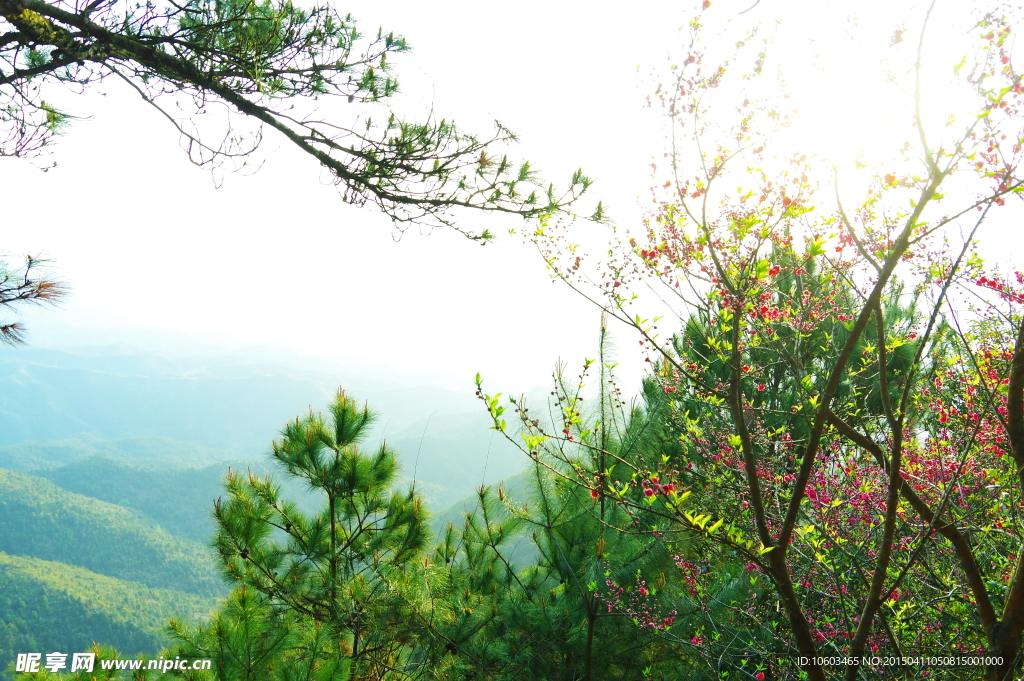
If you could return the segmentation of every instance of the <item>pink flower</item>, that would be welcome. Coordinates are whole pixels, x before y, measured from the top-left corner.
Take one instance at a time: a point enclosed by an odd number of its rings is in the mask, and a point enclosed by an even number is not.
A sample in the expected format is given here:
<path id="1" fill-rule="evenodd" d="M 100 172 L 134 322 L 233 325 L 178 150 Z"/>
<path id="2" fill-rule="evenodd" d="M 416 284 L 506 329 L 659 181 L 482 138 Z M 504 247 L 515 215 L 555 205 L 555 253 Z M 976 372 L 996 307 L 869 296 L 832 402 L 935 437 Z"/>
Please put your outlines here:
<path id="1" fill-rule="evenodd" d="M 648 591 L 645 587 L 641 586 L 638 590 L 640 594 L 644 596 L 648 595 Z"/>
<path id="2" fill-rule="evenodd" d="M 591 496 L 596 499 L 597 498 L 600 496 L 598 491 L 596 490 L 591 490 L 590 493 Z"/>
<path id="3" fill-rule="evenodd" d="M 672 386 L 667 386 L 663 388 L 664 393 L 669 394 L 677 391 L 677 388 Z"/>
<path id="4" fill-rule="evenodd" d="M 758 672 L 755 676 L 756 681 L 764 681 L 766 675 L 762 672 Z"/>

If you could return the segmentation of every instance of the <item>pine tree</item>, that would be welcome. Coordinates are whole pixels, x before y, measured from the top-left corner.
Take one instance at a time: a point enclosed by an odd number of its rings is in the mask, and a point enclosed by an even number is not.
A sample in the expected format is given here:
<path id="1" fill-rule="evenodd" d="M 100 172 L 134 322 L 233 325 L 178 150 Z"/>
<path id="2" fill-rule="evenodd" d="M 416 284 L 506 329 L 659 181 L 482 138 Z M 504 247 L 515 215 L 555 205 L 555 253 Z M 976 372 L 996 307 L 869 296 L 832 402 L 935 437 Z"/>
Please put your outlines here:
<path id="1" fill-rule="evenodd" d="M 280 488 L 272 478 L 229 473 L 226 483 L 228 499 L 216 501 L 214 512 L 219 528 L 214 544 L 221 555 L 223 575 L 238 586 L 229 607 L 213 624 L 193 633 L 178 627 L 180 640 L 198 648 L 202 641 L 240 641 L 239 645 L 252 646 L 258 640 L 266 675 L 279 663 L 294 659 L 296 647 L 306 650 L 301 659 L 324 659 L 316 668 L 302 671 L 289 664 L 277 673 L 283 678 L 349 679 L 386 677 L 403 666 L 416 630 L 400 596 L 416 575 L 426 536 L 424 506 L 414 492 L 391 492 L 397 469 L 395 454 L 383 444 L 371 455 L 359 448 L 375 415 L 339 391 L 326 416 L 313 412 L 288 424 L 272 447 L 272 456 L 287 475 L 303 479 L 325 501 L 320 513 L 301 514 L 294 501 L 281 499 Z M 261 678 L 247 661 L 240 669 Z M 252 656 L 232 655 L 231 660 L 251 660 Z M 257 624 L 255 632 L 242 625 L 251 621 Z M 220 665 L 243 664 L 222 658 Z"/>
<path id="2" fill-rule="evenodd" d="M 510 400 L 520 420 L 523 449 L 533 459 L 527 505 L 506 503 L 509 513 L 529 528 L 538 556 L 518 577 L 556 617 L 520 617 L 521 631 L 544 632 L 521 678 L 599 679 L 636 678 L 646 673 L 656 678 L 719 678 L 720 668 L 709 666 L 700 646 L 713 644 L 712 632 L 733 642 L 750 640 L 760 629 L 732 613 L 756 591 L 737 558 L 708 546 L 695 532 L 671 532 L 665 516 L 647 502 L 656 498 L 645 493 L 658 483 L 657 471 L 666 466 L 685 467 L 685 452 L 669 426 L 667 406 L 648 385 L 643 405 L 626 405 L 614 377 L 606 328 L 602 325 L 599 361 L 587 360 L 578 382 L 566 380 L 564 370 L 557 371 L 552 400 L 553 424 L 535 417 L 521 400 Z M 494 419 L 494 427 L 510 435 L 499 396 L 485 395 L 480 385 L 479 392 Z M 600 384 L 594 409 L 584 408 L 587 378 L 596 366 Z M 688 571 L 696 564 L 717 566 L 707 574 L 688 582 Z M 555 668 L 558 675 L 544 676 Z M 516 621 L 506 616 L 502 624 Z"/>
<path id="3" fill-rule="evenodd" d="M 4 259 L 0 258 L 0 311 L 15 311 L 19 306 L 32 305 L 57 305 L 69 294 L 69 287 L 48 272 L 46 266 L 48 261 L 27 255 L 22 268 L 12 268 Z M 25 342 L 25 330 L 22 322 L 5 319 L 0 319 L 0 345 L 19 345 Z"/>

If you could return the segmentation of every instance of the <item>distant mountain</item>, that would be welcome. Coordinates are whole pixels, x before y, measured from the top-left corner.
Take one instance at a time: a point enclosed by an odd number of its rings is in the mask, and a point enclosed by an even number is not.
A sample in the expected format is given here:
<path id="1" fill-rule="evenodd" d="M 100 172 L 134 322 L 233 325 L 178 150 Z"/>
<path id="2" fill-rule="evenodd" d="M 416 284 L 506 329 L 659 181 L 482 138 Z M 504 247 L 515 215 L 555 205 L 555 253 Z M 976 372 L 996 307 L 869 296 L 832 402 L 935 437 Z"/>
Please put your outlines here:
<path id="1" fill-rule="evenodd" d="M 149 470 L 127 463 L 104 458 L 94 457 L 49 470 L 29 471 L 29 474 L 46 479 L 68 491 L 132 509 L 158 525 L 167 533 L 206 545 L 212 538 L 216 528 L 212 517 L 213 501 L 224 494 L 223 479 L 228 467 L 227 463 L 207 467 L 172 470 Z M 236 470 L 245 466 L 234 461 Z"/>
<path id="2" fill-rule="evenodd" d="M 84 433 L 62 441 L 45 443 L 25 443 L 14 445 L 0 446 L 0 467 L 12 470 L 26 470 L 50 468 L 67 465 L 92 457 L 101 457 L 155 469 L 204 467 L 218 461 L 240 460 L 244 457 L 237 452 L 212 448 L 169 438 L 139 436 L 117 440 L 104 440 L 94 435 Z"/>
<path id="3" fill-rule="evenodd" d="M 205 620 L 216 605 L 216 599 L 173 591 L 156 589 L 98 574 L 80 567 L 0 552 L 0 678 L 18 653 L 87 652 L 95 640 L 114 646 L 127 656 L 143 653 L 155 654 L 167 642 L 163 630 L 171 617 L 190 621 Z"/>
<path id="4" fill-rule="evenodd" d="M 419 490 L 433 509 L 444 509 L 485 483 L 492 483 L 520 472 L 528 462 L 527 458 L 498 432 L 490 429 L 491 422 L 486 412 L 482 409 L 477 413 L 440 415 L 413 425 L 387 439 L 387 445 L 398 452 L 402 467 L 403 480 L 415 479 L 427 484 Z"/>
<path id="5" fill-rule="evenodd" d="M 201 468 L 175 469 L 152 469 L 103 457 L 89 457 L 55 468 L 22 471 L 29 475 L 48 480 L 65 490 L 133 510 L 137 516 L 152 522 L 170 534 L 206 545 L 217 531 L 212 515 L 213 500 L 224 495 L 223 479 L 230 467 L 239 472 L 250 470 L 261 477 L 269 473 L 282 485 L 282 496 L 297 501 L 302 512 L 320 511 L 324 502 L 306 488 L 305 483 L 284 476 L 269 458 L 256 461 L 226 461 Z M 416 481 L 417 493 L 425 499 L 432 518 L 449 517 L 452 505 L 465 500 L 480 483 L 481 478 L 473 475 L 469 465 L 460 471 L 458 461 L 450 461 L 448 466 L 426 471 L 432 478 L 444 480 L 448 485 L 443 485 L 420 479 Z M 404 489 L 412 484 L 411 469 L 397 481 L 396 489 Z M 441 448 L 444 439 L 423 441 L 427 457 L 435 446 Z M 44 445 L 21 445 L 28 451 Z M 0 448 L 0 462 L 5 451 L 14 447 Z M 479 469 L 486 461 L 473 462 Z"/>
<path id="6" fill-rule="evenodd" d="M 242 461 L 222 462 L 209 467 L 172 470 L 153 470 L 106 458 L 92 457 L 54 469 L 27 471 L 29 475 L 46 479 L 68 491 L 131 509 L 140 517 L 152 522 L 169 534 L 188 539 L 205 546 L 211 541 L 216 531 L 216 524 L 212 516 L 214 500 L 225 495 L 223 480 L 230 466 L 237 472 L 251 471 L 261 477 L 275 470 L 270 460 L 248 462 Z M 308 513 L 321 508 L 324 502 L 309 491 L 303 482 L 286 479 L 275 472 L 275 476 L 282 484 L 282 496 L 297 501 L 301 511 Z"/>
<path id="7" fill-rule="evenodd" d="M 275 364 L 267 359 L 227 355 L 168 356 L 123 346 L 58 350 L 30 348 L 0 350 L 0 466 L 18 469 L 53 467 L 98 455 L 152 468 L 202 466 L 229 459 L 261 460 L 282 427 L 297 416 L 323 408 L 339 385 L 380 415 L 367 446 L 384 439 L 398 452 L 406 478 L 416 477 L 436 506 L 446 506 L 485 481 L 492 482 L 516 473 L 526 462 L 519 451 L 489 429 L 489 418 L 468 384 L 465 393 L 432 386 L 398 387 L 392 382 L 379 385 L 361 375 L 347 377 L 335 365 L 318 372 L 307 365 Z M 26 447 L 47 443 L 47 448 Z M 115 440 L 101 445 L 97 440 Z"/>
<path id="8" fill-rule="evenodd" d="M 50 481 L 17 472 L 0 469 L 0 551 L 17 556 L 27 556 L 79 566 L 97 573 L 155 588 L 169 589 L 205 596 L 222 596 L 226 591 L 216 571 L 210 549 L 199 543 L 172 536 L 130 509 L 64 490 Z"/>
<path id="9" fill-rule="evenodd" d="M 126 354 L 123 348 L 112 348 L 109 355 L 72 353 L 38 349 L 0 350 L 0 445 L 62 440 L 85 432 L 106 439 L 156 436 L 182 440 L 214 448 L 233 450 L 250 457 L 264 452 L 283 424 L 298 413 L 327 402 L 333 386 L 283 373 L 273 373 L 258 365 L 238 366 L 223 362 L 204 365 L 201 357 L 189 361 L 148 354 Z"/>

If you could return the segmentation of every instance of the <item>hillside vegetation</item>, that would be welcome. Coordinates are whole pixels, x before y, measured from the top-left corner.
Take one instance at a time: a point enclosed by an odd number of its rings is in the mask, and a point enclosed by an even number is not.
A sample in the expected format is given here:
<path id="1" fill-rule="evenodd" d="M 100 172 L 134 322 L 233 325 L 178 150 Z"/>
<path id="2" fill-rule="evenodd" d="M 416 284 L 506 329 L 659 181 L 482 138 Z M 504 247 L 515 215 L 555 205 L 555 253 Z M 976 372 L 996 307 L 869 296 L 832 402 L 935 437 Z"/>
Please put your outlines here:
<path id="1" fill-rule="evenodd" d="M 165 627 L 170 618 L 198 621 L 205 620 L 216 605 L 217 599 L 161 589 L 153 589 L 99 574 L 79 567 L 0 552 L 0 658 L 5 668 L 20 652 L 86 652 L 96 640 L 111 643 L 128 654 L 154 653 L 166 642 Z"/>
<path id="2" fill-rule="evenodd" d="M 221 595 L 224 590 L 215 574 L 210 550 L 201 544 L 172 536 L 129 509 L 61 489 L 52 482 L 21 473 L 0 469 L 0 550 L 16 556 L 27 556 L 79 566 L 100 574 L 138 583 L 153 588 L 169 589 L 206 596 Z"/>
<path id="3" fill-rule="evenodd" d="M 241 461 L 223 462 L 201 468 L 151 470 L 120 461 L 97 457 L 93 457 L 61 467 L 47 470 L 27 471 L 29 475 L 47 479 L 65 490 L 134 510 L 137 516 L 153 522 L 166 532 L 204 545 L 209 542 L 216 529 L 212 516 L 214 501 L 223 494 L 223 481 L 229 469 L 241 472 L 250 471 L 263 477 L 271 468 L 266 461 L 251 462 Z M 289 493 L 297 498 L 303 511 L 315 508 L 322 502 L 295 481 L 283 481 Z"/>

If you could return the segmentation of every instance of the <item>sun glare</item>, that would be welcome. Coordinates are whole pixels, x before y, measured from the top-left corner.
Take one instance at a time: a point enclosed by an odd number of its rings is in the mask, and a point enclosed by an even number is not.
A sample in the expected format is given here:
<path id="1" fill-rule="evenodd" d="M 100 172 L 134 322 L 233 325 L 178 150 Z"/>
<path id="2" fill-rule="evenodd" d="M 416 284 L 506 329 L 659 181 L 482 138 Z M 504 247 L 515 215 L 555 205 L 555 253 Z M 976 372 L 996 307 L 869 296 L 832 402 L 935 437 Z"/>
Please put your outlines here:
<path id="1" fill-rule="evenodd" d="M 808 150 L 841 171 L 859 167 L 866 160 L 887 161 L 900 155 L 903 148 L 920 149 L 920 138 L 914 122 L 917 73 L 914 67 L 922 28 L 920 14 L 908 13 L 905 20 L 896 12 L 866 6 L 858 16 L 817 11 L 781 22 L 773 46 L 796 119 L 790 129 L 791 142 Z M 950 17 L 933 16 L 926 28 L 920 80 L 921 113 L 925 131 L 940 140 L 946 124 L 964 114 L 957 108 L 970 105 L 963 86 L 952 77 L 957 58 L 965 50 L 962 18 L 959 31 L 952 31 Z"/>

